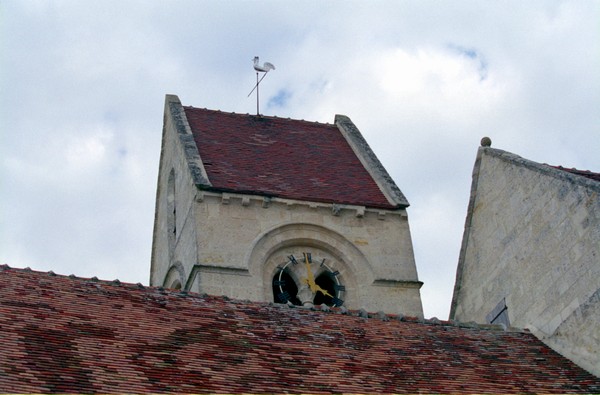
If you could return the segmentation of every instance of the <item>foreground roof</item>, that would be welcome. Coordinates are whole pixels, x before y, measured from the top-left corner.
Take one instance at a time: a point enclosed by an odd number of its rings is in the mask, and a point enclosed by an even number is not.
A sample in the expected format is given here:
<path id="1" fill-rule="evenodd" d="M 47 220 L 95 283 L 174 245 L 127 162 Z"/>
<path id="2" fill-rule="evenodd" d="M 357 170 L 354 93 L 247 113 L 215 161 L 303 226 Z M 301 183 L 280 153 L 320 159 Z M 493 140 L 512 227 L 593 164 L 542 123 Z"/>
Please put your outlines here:
<path id="1" fill-rule="evenodd" d="M 393 392 L 455 393 L 462 392 L 537 393 L 600 392 L 600 381 L 550 349 L 529 333 L 505 331 L 491 327 L 461 326 L 452 322 L 427 321 L 389 316 L 362 316 L 342 311 L 315 311 L 278 305 L 235 300 L 121 283 L 61 276 L 0 266 L 0 391 L 24 393 L 70 392 L 151 393 L 256 392 L 364 393 Z"/>
<path id="2" fill-rule="evenodd" d="M 255 115 L 229 113 L 185 106 L 184 111 L 210 184 L 201 187 L 212 190 L 262 195 L 308 201 L 354 205 L 390 209 L 408 207 L 408 202 L 375 156 L 357 129 L 347 117 L 337 115 L 335 125 Z M 382 187 L 394 190 L 386 196 L 382 191 Z"/>

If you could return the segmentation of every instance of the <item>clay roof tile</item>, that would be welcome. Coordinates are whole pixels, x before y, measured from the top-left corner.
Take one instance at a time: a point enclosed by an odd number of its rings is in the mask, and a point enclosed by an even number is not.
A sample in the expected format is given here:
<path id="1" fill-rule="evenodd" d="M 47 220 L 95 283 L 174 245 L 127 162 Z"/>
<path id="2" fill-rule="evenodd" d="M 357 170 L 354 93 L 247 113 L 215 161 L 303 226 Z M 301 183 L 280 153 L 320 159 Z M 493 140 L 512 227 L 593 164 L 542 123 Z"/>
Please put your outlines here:
<path id="1" fill-rule="evenodd" d="M 336 125 L 272 117 L 229 113 L 186 106 L 183 107 L 211 185 L 208 189 L 328 203 L 347 204 L 389 209 L 396 208 L 386 197 L 359 159 Z"/>
<path id="2" fill-rule="evenodd" d="M 127 393 L 216 393 L 308 392 L 313 393 L 384 393 L 399 392 L 442 393 L 476 392 L 495 393 L 600 393 L 600 380 L 553 351 L 528 332 L 499 330 L 491 327 L 399 316 L 382 319 L 381 315 L 355 311 L 308 309 L 245 301 L 159 288 L 57 275 L 0 266 L 0 388 L 1 392 L 74 393 L 120 392 Z"/>

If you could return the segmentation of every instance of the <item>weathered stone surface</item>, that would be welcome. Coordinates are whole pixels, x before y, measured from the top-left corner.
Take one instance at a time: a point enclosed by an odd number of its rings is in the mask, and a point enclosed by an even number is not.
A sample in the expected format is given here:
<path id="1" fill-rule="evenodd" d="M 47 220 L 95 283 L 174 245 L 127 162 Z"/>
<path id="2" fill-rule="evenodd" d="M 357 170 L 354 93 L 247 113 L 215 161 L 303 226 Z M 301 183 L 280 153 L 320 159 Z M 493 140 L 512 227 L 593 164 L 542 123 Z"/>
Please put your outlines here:
<path id="1" fill-rule="evenodd" d="M 593 180 L 530 161 L 500 150 L 480 147 L 473 175 L 472 193 L 466 223 L 451 314 L 453 320 L 483 322 L 499 301 L 505 298 L 511 325 L 527 328 L 557 350 L 595 374 L 600 376 L 600 316 L 597 297 L 600 287 L 600 183 Z"/>

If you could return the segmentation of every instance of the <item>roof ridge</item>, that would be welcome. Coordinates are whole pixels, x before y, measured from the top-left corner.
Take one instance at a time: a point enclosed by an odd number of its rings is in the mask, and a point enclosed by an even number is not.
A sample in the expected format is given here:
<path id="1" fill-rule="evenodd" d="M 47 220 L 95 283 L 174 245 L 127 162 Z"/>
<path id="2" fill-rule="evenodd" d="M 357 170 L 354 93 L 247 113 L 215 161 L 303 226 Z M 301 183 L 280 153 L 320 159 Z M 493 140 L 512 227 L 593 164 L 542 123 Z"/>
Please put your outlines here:
<path id="1" fill-rule="evenodd" d="M 148 288 L 159 289 L 163 287 L 156 287 L 146 286 L 139 282 L 137 283 L 122 282 L 117 278 L 113 280 L 102 280 L 95 276 L 89 278 L 87 277 L 77 276 L 74 274 L 64 275 L 66 274 L 58 274 L 51 270 L 46 272 L 44 271 L 31 269 L 30 267 L 20 268 L 12 267 L 7 264 L 2 264 L 0 267 L 0 272 L 8 270 L 16 271 L 20 272 L 44 274 L 53 277 L 67 278 L 73 280 L 87 281 L 96 282 L 102 284 L 116 286 L 125 286 L 131 288 L 144 289 Z"/>
<path id="2" fill-rule="evenodd" d="M 253 304 L 285 309 L 294 309 L 324 313 L 345 315 L 370 319 L 378 319 L 382 321 L 397 321 L 416 324 L 464 328 L 469 329 L 512 332 L 529 333 L 530 330 L 513 327 L 507 327 L 501 324 L 480 324 L 473 322 L 461 322 L 453 320 L 440 320 L 436 316 L 428 319 L 412 316 L 407 316 L 401 313 L 395 314 L 386 313 L 382 311 L 374 312 L 368 312 L 364 309 L 350 310 L 343 306 L 339 307 L 331 307 L 325 304 L 321 305 L 298 306 L 282 304 L 271 302 L 264 302 L 236 299 L 223 295 L 222 296 L 165 288 L 161 286 L 149 286 L 138 283 L 123 282 L 118 279 L 110 280 L 102 280 L 94 276 L 90 278 L 77 276 L 73 274 L 67 275 L 57 274 L 51 270 L 46 272 L 32 269 L 28 267 L 24 268 L 15 268 L 3 263 L 0 267 L 0 272 L 9 271 L 38 274 L 85 282 L 92 282 L 107 286 L 139 290 L 149 292 L 154 290 L 164 295 L 169 295 L 175 297 L 188 297 L 202 299 L 210 298 L 219 299 L 234 304 Z"/>
<path id="3" fill-rule="evenodd" d="M 183 108 L 194 110 L 199 110 L 216 113 L 240 116 L 247 116 L 253 118 L 266 118 L 271 119 L 288 121 L 301 122 L 312 124 L 323 125 L 334 126 L 334 124 L 327 122 L 312 121 L 308 120 L 288 117 L 282 117 L 275 115 L 267 115 L 259 114 L 259 115 L 247 113 L 243 113 L 232 111 L 225 111 L 218 109 L 211 109 L 204 107 L 196 107 L 189 105 L 182 105 Z"/>
<path id="4" fill-rule="evenodd" d="M 569 173 L 579 175 L 596 181 L 600 181 L 600 173 L 591 171 L 589 170 L 583 170 L 572 167 L 570 168 L 564 167 L 560 165 L 552 165 L 544 163 L 546 165 L 559 170 L 565 171 Z"/>
<path id="5" fill-rule="evenodd" d="M 570 171 L 565 168 L 561 168 L 543 163 L 524 158 L 516 154 L 500 149 L 487 146 L 482 146 L 478 148 L 480 151 L 507 162 L 510 162 L 552 177 L 570 181 L 589 188 L 597 190 L 600 186 L 598 182 L 600 179 L 600 174 L 597 175 L 597 179 L 595 173 L 590 173 L 591 177 L 574 171 Z"/>

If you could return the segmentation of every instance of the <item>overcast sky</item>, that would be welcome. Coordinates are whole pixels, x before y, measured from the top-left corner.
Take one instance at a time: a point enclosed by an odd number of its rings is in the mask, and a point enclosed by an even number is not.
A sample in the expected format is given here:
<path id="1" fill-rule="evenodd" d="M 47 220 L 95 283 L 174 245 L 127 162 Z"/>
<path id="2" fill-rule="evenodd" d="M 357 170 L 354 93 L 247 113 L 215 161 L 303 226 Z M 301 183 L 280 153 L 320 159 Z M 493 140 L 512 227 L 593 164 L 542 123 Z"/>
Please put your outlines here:
<path id="1" fill-rule="evenodd" d="M 353 120 L 411 204 L 408 212 L 426 317 L 447 319 L 470 191 L 471 173 L 481 137 L 490 136 L 494 146 L 538 162 L 600 172 L 600 2 L 594 1 L 194 1 L 0 1 L 0 264 L 102 279 L 148 283 L 155 198 L 165 93 L 178 94 L 183 104 L 242 113 L 256 113 L 255 96 L 247 97 L 256 79 L 251 60 L 255 55 L 277 66 L 260 85 L 262 114 L 332 123 L 336 114 L 345 114 Z"/>

